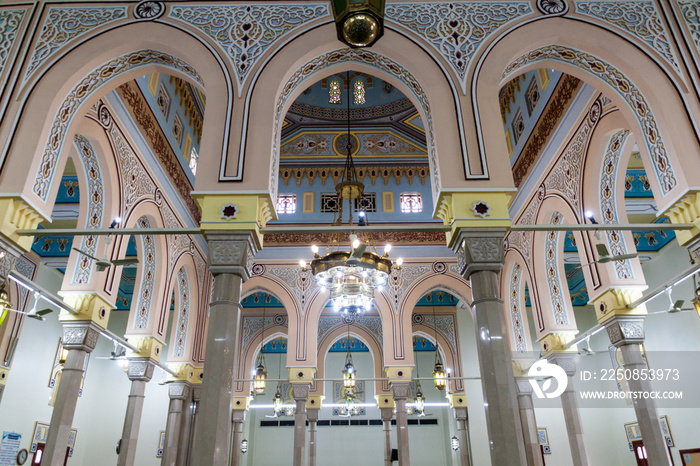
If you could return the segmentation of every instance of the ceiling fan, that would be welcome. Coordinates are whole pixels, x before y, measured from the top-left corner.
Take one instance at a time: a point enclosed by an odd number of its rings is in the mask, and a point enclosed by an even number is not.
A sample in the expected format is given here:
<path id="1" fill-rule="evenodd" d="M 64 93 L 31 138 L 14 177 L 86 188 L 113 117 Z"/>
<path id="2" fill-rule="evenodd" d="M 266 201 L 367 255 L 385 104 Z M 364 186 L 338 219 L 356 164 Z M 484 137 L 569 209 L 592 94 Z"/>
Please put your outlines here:
<path id="1" fill-rule="evenodd" d="M 578 265 L 573 269 L 576 270 L 597 263 L 603 264 L 615 261 L 620 261 L 635 258 L 638 256 L 638 253 L 625 254 L 617 255 L 611 255 L 606 245 L 601 243 L 596 244 L 596 248 L 598 255 L 598 259 L 588 263 Z"/>
<path id="2" fill-rule="evenodd" d="M 109 267 L 113 265 L 118 266 L 130 264 L 138 264 L 139 262 L 137 258 L 128 258 L 115 260 L 111 261 L 107 259 L 106 250 L 102 258 L 99 259 L 86 252 L 74 247 L 73 250 L 74 250 L 91 259 L 96 262 L 96 269 L 98 272 L 106 270 Z M 106 244 L 109 245 L 112 239 L 108 237 L 106 239 Z"/>
<path id="3" fill-rule="evenodd" d="M 648 314 L 672 314 L 677 313 L 683 311 L 695 311 L 695 308 L 683 308 L 684 300 L 679 300 L 673 301 L 671 294 L 672 292 L 672 287 L 669 287 L 664 290 L 669 298 L 669 309 L 652 312 Z"/>
<path id="4" fill-rule="evenodd" d="M 24 311 L 13 309 L 6 305 L 2 306 L 3 310 L 0 316 L 0 324 L 4 319 L 5 313 L 8 311 L 17 313 L 25 315 L 26 317 L 41 321 L 45 321 L 46 319 L 44 316 L 54 311 L 48 308 L 47 309 L 39 310 L 37 308 L 39 300 L 41 297 L 40 293 L 36 292 L 35 291 L 34 296 L 35 301 L 32 308 L 28 311 Z M 3 288 L 0 293 L 5 293 Z M 9 301 L 6 299 L 7 304 L 9 305 Z"/>

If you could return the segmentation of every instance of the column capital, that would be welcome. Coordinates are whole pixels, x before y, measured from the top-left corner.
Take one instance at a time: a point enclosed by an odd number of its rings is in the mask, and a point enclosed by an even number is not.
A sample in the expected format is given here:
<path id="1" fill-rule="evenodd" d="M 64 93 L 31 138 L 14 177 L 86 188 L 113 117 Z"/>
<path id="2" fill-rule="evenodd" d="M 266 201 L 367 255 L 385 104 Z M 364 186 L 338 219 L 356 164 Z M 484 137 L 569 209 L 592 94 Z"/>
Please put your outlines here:
<path id="1" fill-rule="evenodd" d="M 568 349 L 569 350 L 564 350 L 564 346 L 573 340 L 578 332 L 576 331 L 563 331 L 561 332 L 551 332 L 542 337 L 539 341 L 542 348 L 543 357 L 547 357 L 552 354 L 568 351 L 575 354 L 576 350 L 575 346 Z"/>
<path id="2" fill-rule="evenodd" d="M 198 376 L 201 372 L 201 368 L 195 368 L 192 364 L 188 363 L 167 363 L 168 368 L 177 375 L 168 374 L 168 381 L 185 381 L 193 384 L 202 382 Z"/>
<path id="3" fill-rule="evenodd" d="M 243 423 L 245 420 L 247 411 L 245 410 L 235 410 L 235 408 L 232 412 L 232 422 L 235 423 Z"/>
<path id="4" fill-rule="evenodd" d="M 128 358 L 127 376 L 132 381 L 142 381 L 149 382 L 152 378 L 155 367 L 155 362 L 149 358 Z"/>
<path id="5" fill-rule="evenodd" d="M 96 346 L 100 333 L 102 329 L 94 323 L 90 321 L 81 322 L 77 321 L 74 322 L 64 322 L 63 327 L 62 346 L 66 349 L 71 350 L 73 349 L 85 351 L 89 353 L 93 351 Z"/>
<path id="6" fill-rule="evenodd" d="M 455 407 L 453 408 L 453 412 L 454 416 L 457 421 L 466 421 L 468 418 L 468 410 L 466 406 L 464 407 Z"/>
<path id="7" fill-rule="evenodd" d="M 168 384 L 168 392 L 170 400 L 185 400 L 189 397 L 191 388 L 190 384 L 186 382 L 172 382 Z"/>
<path id="8" fill-rule="evenodd" d="M 644 325 L 644 316 L 615 316 L 606 322 L 605 327 L 612 345 L 617 347 L 629 344 L 638 344 L 643 343 L 645 338 Z"/>
<path id="9" fill-rule="evenodd" d="M 460 274 L 467 279 L 475 272 L 482 271 L 489 271 L 500 272 L 503 266 L 504 258 L 504 238 L 506 231 L 505 229 L 459 229 L 455 234 L 456 239 L 452 248 L 456 255 Z"/>
<path id="10" fill-rule="evenodd" d="M 252 266 L 254 256 L 259 249 L 254 240 L 253 231 L 209 231 L 205 232 L 208 245 L 208 263 L 210 272 L 214 275 L 225 273 L 235 274 L 243 278 L 244 281 L 250 278 L 250 273 Z"/>
<path id="11" fill-rule="evenodd" d="M 575 358 L 577 357 L 577 353 L 565 353 L 555 353 L 551 355 L 547 358 L 548 362 L 555 364 L 562 368 L 566 372 L 567 376 L 572 376 L 575 374 L 576 368 Z"/>
<path id="12" fill-rule="evenodd" d="M 193 400 L 197 402 L 201 401 L 202 389 L 201 385 L 199 386 L 195 386 L 192 391 L 193 399 Z"/>
<path id="13" fill-rule="evenodd" d="M 9 368 L 1 367 L 0 368 L 0 390 L 6 385 L 9 375 Z"/>
<path id="14" fill-rule="evenodd" d="M 59 316 L 59 320 L 63 322 L 70 322 L 74 321 L 78 322 L 89 321 L 93 322 L 100 327 L 107 328 L 110 313 L 113 305 L 97 292 L 93 291 L 59 291 L 58 293 L 68 305 L 77 310 L 79 314 L 73 314 L 61 309 Z"/>
<path id="15" fill-rule="evenodd" d="M 310 387 L 308 383 L 300 383 L 292 382 L 292 395 L 295 401 L 304 401 L 308 400 Z"/>
<path id="16" fill-rule="evenodd" d="M 510 219 L 508 209 L 510 201 L 516 189 L 492 190 L 473 190 L 441 191 L 435 206 L 434 217 L 442 220 L 445 225 L 449 225 L 451 229 L 446 236 L 448 247 L 452 248 L 457 240 L 456 233 L 461 229 L 480 227 L 486 224 L 494 228 L 503 228 L 510 225 Z"/>
<path id="17" fill-rule="evenodd" d="M 532 385 L 530 382 L 531 379 L 523 377 L 516 377 L 515 382 L 517 391 L 517 395 L 531 396 L 533 392 Z"/>
<path id="18" fill-rule="evenodd" d="M 410 386 L 408 381 L 404 382 L 392 382 L 391 385 L 392 392 L 395 400 L 405 400 L 410 394 Z"/>
<path id="19" fill-rule="evenodd" d="M 309 408 L 307 402 L 307 411 L 306 409 L 307 415 L 307 420 L 310 422 L 316 422 L 318 421 L 320 408 L 318 407 Z"/>
<path id="20" fill-rule="evenodd" d="M 383 421 L 390 421 L 393 419 L 394 413 L 394 407 L 381 407 L 380 409 L 382 422 Z"/>

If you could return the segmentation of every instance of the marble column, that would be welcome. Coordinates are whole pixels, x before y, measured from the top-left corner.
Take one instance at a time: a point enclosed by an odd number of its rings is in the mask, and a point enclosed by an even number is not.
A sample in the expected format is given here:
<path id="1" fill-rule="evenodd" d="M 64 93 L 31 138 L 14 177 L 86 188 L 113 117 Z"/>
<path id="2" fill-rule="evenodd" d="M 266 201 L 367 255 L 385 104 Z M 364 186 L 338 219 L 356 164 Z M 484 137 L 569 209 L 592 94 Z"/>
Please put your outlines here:
<path id="1" fill-rule="evenodd" d="M 256 250 L 251 232 L 211 233 L 207 232 L 209 270 L 214 276 L 214 288 L 210 305 L 208 327 L 206 339 L 206 352 L 200 409 L 200 416 L 207 421 L 198 423 L 193 460 L 194 466 L 223 466 L 228 464 L 232 427 L 231 418 L 233 387 L 233 381 L 236 353 L 236 343 L 240 320 L 240 301 L 241 285 L 249 276 L 249 270 Z"/>
<path id="2" fill-rule="evenodd" d="M 398 450 L 399 466 L 410 466 L 409 439 L 406 406 L 406 399 L 410 393 L 409 382 L 392 382 L 391 387 L 396 407 L 397 444 Z"/>
<path id="3" fill-rule="evenodd" d="M 459 446 L 459 451 L 461 466 L 471 466 L 470 453 L 470 442 L 468 430 L 468 412 L 466 407 L 454 407 L 453 411 L 457 424 L 458 437 L 460 445 Z"/>
<path id="4" fill-rule="evenodd" d="M 319 413 L 319 408 L 307 408 L 307 417 L 309 424 L 309 449 L 308 453 L 309 459 L 309 466 L 316 466 L 317 463 L 316 458 L 316 442 L 317 424 Z"/>
<path id="5" fill-rule="evenodd" d="M 503 246 L 504 230 L 482 230 L 470 231 L 463 229 L 458 232 L 454 248 L 458 262 L 458 266 L 464 278 L 470 281 L 473 300 L 472 304 L 475 315 L 476 337 L 490 446 L 491 461 L 494 466 L 513 464 L 526 465 L 526 458 L 511 361 L 511 355 L 505 321 L 504 303 L 500 296 L 500 283 L 498 275 L 502 268 L 504 255 Z"/>
<path id="6" fill-rule="evenodd" d="M 230 466 L 239 466 L 241 463 L 241 455 L 240 446 L 242 438 L 243 424 L 245 420 L 247 411 L 242 409 L 237 409 L 232 411 L 233 434 L 231 459 Z"/>
<path id="7" fill-rule="evenodd" d="M 532 398 L 532 387 L 528 379 L 524 378 L 516 378 L 517 396 L 520 413 L 527 462 L 527 466 L 544 466 L 537 431 L 537 426 Z"/>
<path id="8" fill-rule="evenodd" d="M 189 398 L 190 392 L 190 384 L 186 382 L 178 381 L 169 384 L 169 398 L 170 398 L 168 415 L 166 427 L 166 435 L 163 456 L 161 462 L 161 466 L 176 466 L 179 449 L 180 433 L 182 425 L 182 419 L 185 414 L 185 401 Z"/>
<path id="9" fill-rule="evenodd" d="M 576 372 L 574 358 L 575 354 L 555 354 L 548 357 L 548 361 L 563 368 L 567 376 L 567 386 L 560 397 L 568 436 L 570 449 L 574 466 L 588 466 L 589 462 L 587 456 L 584 439 L 582 423 L 579 410 L 576 391 L 574 389 L 574 384 L 573 377 Z"/>
<path id="10" fill-rule="evenodd" d="M 187 457 L 187 461 L 186 465 L 190 465 L 195 464 L 193 460 L 195 449 L 195 439 L 196 441 L 195 432 L 197 431 L 199 414 L 199 405 L 200 407 L 202 389 L 201 386 L 195 386 L 192 390 L 192 402 L 194 407 L 192 415 L 191 428 L 191 432 L 189 442 L 189 447 Z"/>
<path id="11" fill-rule="evenodd" d="M 307 418 L 306 409 L 306 402 L 309 396 L 309 383 L 292 383 L 292 391 L 296 406 L 294 424 L 294 439 L 293 466 L 304 466 L 305 462 L 306 444 L 306 422 Z"/>
<path id="12" fill-rule="evenodd" d="M 127 371 L 127 375 L 131 383 L 131 388 L 128 400 L 121 440 L 117 466 L 130 466 L 135 464 L 136 449 L 138 441 L 145 394 L 146 385 L 152 378 L 155 367 L 155 363 L 149 358 L 130 358 Z"/>
<path id="13" fill-rule="evenodd" d="M 176 460 L 176 466 L 184 466 L 188 465 L 188 455 L 191 445 L 191 441 L 193 433 L 193 396 L 194 390 L 190 390 L 187 398 L 183 402 L 183 408 L 182 423 L 180 429 L 180 436 L 178 440 L 178 450 Z"/>
<path id="14" fill-rule="evenodd" d="M 392 450 L 391 445 L 391 421 L 393 418 L 393 408 L 380 408 L 381 412 L 381 418 L 383 423 L 384 439 L 384 466 L 392 466 L 391 455 Z"/>
<path id="15" fill-rule="evenodd" d="M 644 359 L 641 347 L 645 337 L 644 330 L 644 316 L 616 316 L 605 323 L 610 342 L 621 350 L 624 368 L 641 373 L 649 369 Z M 648 457 L 648 461 L 651 466 L 659 466 L 672 464 L 667 446 L 661 430 L 655 398 L 637 398 L 633 400 L 633 404 L 643 441 Z M 653 392 L 651 380 L 628 380 L 627 382 L 630 392 Z"/>
<path id="16" fill-rule="evenodd" d="M 95 324 L 89 321 L 64 322 L 62 342 L 63 346 L 68 352 L 56 396 L 45 449 L 42 464 L 46 466 L 64 466 L 66 452 L 79 392 L 84 373 L 85 360 L 88 354 L 94 350 L 100 333 L 100 328 Z"/>

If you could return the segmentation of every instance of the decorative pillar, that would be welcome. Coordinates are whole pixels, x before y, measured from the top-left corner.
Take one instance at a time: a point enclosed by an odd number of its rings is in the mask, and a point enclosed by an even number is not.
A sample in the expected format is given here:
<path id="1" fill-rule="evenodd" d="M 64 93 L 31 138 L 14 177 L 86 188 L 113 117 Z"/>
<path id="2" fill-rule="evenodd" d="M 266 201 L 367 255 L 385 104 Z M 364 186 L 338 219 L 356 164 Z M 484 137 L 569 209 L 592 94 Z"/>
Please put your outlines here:
<path id="1" fill-rule="evenodd" d="M 396 407 L 397 444 L 398 450 L 399 466 L 410 466 L 409 440 L 406 407 L 406 400 L 410 392 L 409 382 L 392 382 L 391 387 Z"/>
<path id="2" fill-rule="evenodd" d="M 139 358 L 137 359 L 130 359 L 127 371 L 127 375 L 131 382 L 131 390 L 129 395 L 121 440 L 117 466 L 129 466 L 134 464 L 142 414 L 144 401 L 144 396 L 146 385 L 152 378 L 155 366 L 154 362 L 149 358 Z"/>
<path id="3" fill-rule="evenodd" d="M 392 466 L 391 455 L 392 450 L 391 445 L 391 421 L 393 418 L 393 408 L 389 407 L 380 408 L 381 414 L 381 419 L 383 423 L 384 439 L 384 466 Z"/>
<path id="4" fill-rule="evenodd" d="M 528 378 L 522 377 L 526 374 L 522 371 L 518 371 L 516 379 L 517 397 L 523 434 L 525 451 L 527 462 L 527 466 L 544 466 L 537 431 L 537 426 L 532 398 L 532 386 Z"/>
<path id="5" fill-rule="evenodd" d="M 189 397 L 191 388 L 189 383 L 180 381 L 169 383 L 169 396 L 170 400 L 166 428 L 166 435 L 163 455 L 161 461 L 161 466 L 174 466 L 176 465 L 179 448 L 180 434 L 184 412 L 184 403 Z"/>
<path id="6" fill-rule="evenodd" d="M 188 459 L 188 455 L 191 443 L 193 432 L 193 396 L 194 390 L 190 390 L 188 397 L 183 402 L 183 410 L 182 421 L 180 429 L 180 435 L 178 441 L 178 449 L 176 457 L 176 466 L 185 466 L 189 464 Z"/>
<path id="7" fill-rule="evenodd" d="M 319 417 L 320 404 L 314 403 L 314 407 L 310 407 L 309 404 L 314 401 L 314 399 L 319 397 L 310 397 L 310 398 L 307 404 L 307 417 L 309 424 L 309 449 L 308 453 L 309 461 L 309 466 L 316 466 L 316 438 L 318 415 Z"/>
<path id="8" fill-rule="evenodd" d="M 466 406 L 453 408 L 453 413 L 457 422 L 457 427 L 459 443 L 459 451 L 461 466 L 471 466 L 470 453 L 470 442 L 468 430 L 468 411 Z"/>
<path id="9" fill-rule="evenodd" d="M 583 429 L 578 406 L 577 397 L 574 387 L 573 377 L 576 372 L 574 357 L 577 353 L 555 353 L 548 357 L 548 361 L 561 367 L 566 372 L 567 378 L 567 384 L 566 388 L 560 397 L 569 441 L 570 449 L 574 466 L 588 466 L 589 462 L 587 456 L 583 434 Z"/>
<path id="10" fill-rule="evenodd" d="M 194 407 L 193 409 L 191 427 L 191 435 L 189 441 L 189 447 L 187 457 L 187 465 L 195 464 L 193 459 L 196 446 L 195 441 L 196 441 L 195 432 L 197 432 L 198 424 L 199 413 L 199 409 L 201 401 L 201 396 L 202 390 L 201 386 L 195 386 L 192 391 L 192 402 Z"/>
<path id="11" fill-rule="evenodd" d="M 206 421 L 199 423 L 195 436 L 196 451 L 193 459 L 195 465 L 220 466 L 228 464 L 231 438 L 231 405 L 233 393 L 233 369 L 235 365 L 235 350 L 240 320 L 240 296 L 242 282 L 249 278 L 249 270 L 252 265 L 253 256 L 257 250 L 253 240 L 253 232 L 212 233 L 207 231 L 209 269 L 214 276 L 214 287 L 210 306 L 206 345 L 207 352 L 205 361 L 200 414 Z"/>
<path id="12" fill-rule="evenodd" d="M 475 315 L 476 337 L 490 446 L 491 459 L 493 466 L 500 466 L 510 464 L 526 464 L 526 458 L 511 361 L 511 355 L 505 323 L 504 303 L 500 296 L 500 284 L 498 274 L 502 268 L 504 255 L 503 244 L 505 230 L 468 230 L 463 228 L 457 231 L 453 247 L 456 253 L 459 268 L 464 278 L 470 281 L 473 299 L 472 305 Z"/>
<path id="13" fill-rule="evenodd" d="M 307 414 L 306 413 L 306 403 L 309 396 L 309 383 L 292 383 L 292 392 L 296 405 L 294 429 L 294 441 L 293 466 L 304 466 L 305 462 L 306 438 L 305 440 Z"/>
<path id="14" fill-rule="evenodd" d="M 63 466 L 80 387 L 84 374 L 85 360 L 88 354 L 94 350 L 100 333 L 100 327 L 89 321 L 76 322 L 64 322 L 62 342 L 63 346 L 68 352 L 60 383 L 58 387 L 42 464 L 49 466 Z"/>
<path id="15" fill-rule="evenodd" d="M 231 450 L 231 466 L 239 466 L 241 463 L 241 456 L 240 445 L 242 438 L 243 424 L 245 420 L 248 407 L 249 407 L 250 397 L 234 397 L 232 405 L 233 405 L 231 421 L 233 425 L 233 436 Z"/>
<path id="16" fill-rule="evenodd" d="M 645 337 L 644 330 L 644 316 L 623 316 L 617 315 L 606 322 L 606 330 L 612 344 L 621 350 L 624 369 L 642 373 L 648 369 L 640 346 L 643 342 Z M 647 452 L 649 464 L 656 466 L 672 464 L 667 446 L 661 430 L 655 399 L 642 397 L 633 399 L 633 404 L 643 441 Z M 631 379 L 627 381 L 631 392 L 652 392 L 653 390 L 650 380 L 639 377 L 638 380 Z"/>

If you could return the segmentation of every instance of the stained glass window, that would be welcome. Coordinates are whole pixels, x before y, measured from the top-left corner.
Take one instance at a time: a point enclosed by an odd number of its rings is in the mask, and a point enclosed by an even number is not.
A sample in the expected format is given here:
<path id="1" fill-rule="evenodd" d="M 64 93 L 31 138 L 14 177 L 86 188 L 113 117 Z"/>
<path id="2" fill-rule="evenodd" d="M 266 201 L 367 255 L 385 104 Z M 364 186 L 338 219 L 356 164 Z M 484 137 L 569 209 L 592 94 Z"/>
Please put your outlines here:
<path id="1" fill-rule="evenodd" d="M 329 103 L 334 104 L 341 104 L 341 90 L 340 81 L 334 79 L 329 82 Z"/>
<path id="2" fill-rule="evenodd" d="M 296 212 L 296 195 L 292 194 L 279 194 L 277 201 L 276 212 L 279 214 L 292 214 Z"/>
<path id="3" fill-rule="evenodd" d="M 366 100 L 365 97 L 365 91 L 364 82 L 359 79 L 355 80 L 353 88 L 354 102 L 355 105 L 360 105 L 364 104 Z"/>
<path id="4" fill-rule="evenodd" d="M 194 175 L 196 175 L 198 160 L 198 154 L 195 148 L 192 148 L 191 155 L 190 153 L 189 167 L 193 174 Z"/>
<path id="5" fill-rule="evenodd" d="M 415 213 L 422 212 L 422 201 L 420 193 L 401 193 L 400 195 L 401 211 L 405 213 Z"/>

